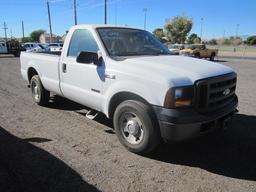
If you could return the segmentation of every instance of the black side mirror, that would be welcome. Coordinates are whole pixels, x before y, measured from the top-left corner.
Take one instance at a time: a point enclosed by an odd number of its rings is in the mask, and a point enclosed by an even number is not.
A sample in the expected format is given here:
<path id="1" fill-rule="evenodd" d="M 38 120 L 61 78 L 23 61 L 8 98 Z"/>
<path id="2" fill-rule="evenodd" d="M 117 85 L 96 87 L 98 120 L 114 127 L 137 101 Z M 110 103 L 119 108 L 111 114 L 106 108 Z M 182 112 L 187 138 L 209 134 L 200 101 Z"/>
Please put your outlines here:
<path id="1" fill-rule="evenodd" d="M 102 61 L 102 58 L 99 58 L 97 53 L 91 52 L 80 52 L 76 59 L 77 63 L 82 63 L 89 64 L 94 63 L 96 65 L 100 65 Z"/>

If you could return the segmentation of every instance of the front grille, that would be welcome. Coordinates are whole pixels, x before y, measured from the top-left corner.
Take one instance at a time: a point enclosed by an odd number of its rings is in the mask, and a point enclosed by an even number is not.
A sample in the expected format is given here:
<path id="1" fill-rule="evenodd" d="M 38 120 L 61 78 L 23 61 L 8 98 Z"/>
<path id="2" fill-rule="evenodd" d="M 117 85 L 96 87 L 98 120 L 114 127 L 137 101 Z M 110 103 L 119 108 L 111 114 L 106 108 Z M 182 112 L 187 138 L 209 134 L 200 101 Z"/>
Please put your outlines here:
<path id="1" fill-rule="evenodd" d="M 230 74 L 206 79 L 200 80 L 196 82 L 196 97 L 195 104 L 198 111 L 203 112 L 212 112 L 223 107 L 224 107 L 232 102 L 236 99 L 235 91 L 237 78 L 235 73 Z"/>

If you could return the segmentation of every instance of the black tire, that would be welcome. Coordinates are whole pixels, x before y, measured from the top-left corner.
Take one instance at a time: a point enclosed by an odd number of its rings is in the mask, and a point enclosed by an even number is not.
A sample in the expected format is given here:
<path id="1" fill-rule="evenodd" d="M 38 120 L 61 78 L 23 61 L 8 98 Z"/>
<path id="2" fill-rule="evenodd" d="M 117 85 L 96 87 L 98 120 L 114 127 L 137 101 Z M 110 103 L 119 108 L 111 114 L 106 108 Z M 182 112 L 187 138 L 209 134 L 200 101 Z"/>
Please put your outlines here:
<path id="1" fill-rule="evenodd" d="M 215 53 L 212 53 L 210 57 L 210 61 L 214 61 L 215 55 Z"/>
<path id="2" fill-rule="evenodd" d="M 34 75 L 31 79 L 30 85 L 31 87 L 32 97 L 34 102 L 39 105 L 42 106 L 46 106 L 48 103 L 50 96 L 50 92 L 45 89 L 42 84 L 38 75 Z"/>
<path id="3" fill-rule="evenodd" d="M 195 52 L 194 57 L 200 59 L 201 58 L 200 53 L 196 53 Z"/>
<path id="4" fill-rule="evenodd" d="M 20 51 L 17 51 L 12 54 L 16 57 L 20 57 Z"/>
<path id="5" fill-rule="evenodd" d="M 128 100 L 123 102 L 119 105 L 115 111 L 113 120 L 114 122 L 114 126 L 116 134 L 118 138 L 122 145 L 123 145 L 130 151 L 135 153 L 142 154 L 148 153 L 152 151 L 157 147 L 161 140 L 158 123 L 154 113 L 150 106 L 147 105 L 139 101 L 132 100 Z M 143 133 L 141 137 L 142 137 L 140 143 L 136 144 L 131 144 L 131 143 L 127 141 L 125 134 L 122 127 L 123 124 L 122 119 L 127 113 L 130 114 L 130 113 L 136 116 L 136 119 L 139 119 L 141 126 L 139 126 Z M 128 124 L 129 120 L 126 124 L 127 126 Z M 128 135 L 131 133 L 127 133 Z"/>

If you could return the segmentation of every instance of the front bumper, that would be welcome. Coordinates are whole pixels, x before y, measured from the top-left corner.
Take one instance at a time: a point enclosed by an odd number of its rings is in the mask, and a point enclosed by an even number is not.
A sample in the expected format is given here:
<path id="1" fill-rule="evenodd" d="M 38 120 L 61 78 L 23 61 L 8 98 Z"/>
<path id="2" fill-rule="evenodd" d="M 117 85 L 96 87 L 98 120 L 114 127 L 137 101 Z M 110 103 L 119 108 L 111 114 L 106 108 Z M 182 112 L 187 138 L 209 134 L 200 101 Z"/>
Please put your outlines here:
<path id="1" fill-rule="evenodd" d="M 155 112 L 159 123 L 161 135 L 164 140 L 171 141 L 180 141 L 189 139 L 201 136 L 206 134 L 218 128 L 225 127 L 227 123 L 236 112 L 237 105 L 239 104 L 237 100 L 224 108 L 217 111 L 211 114 L 202 114 L 198 112 L 193 108 L 169 109 L 157 106 L 152 106 Z"/>

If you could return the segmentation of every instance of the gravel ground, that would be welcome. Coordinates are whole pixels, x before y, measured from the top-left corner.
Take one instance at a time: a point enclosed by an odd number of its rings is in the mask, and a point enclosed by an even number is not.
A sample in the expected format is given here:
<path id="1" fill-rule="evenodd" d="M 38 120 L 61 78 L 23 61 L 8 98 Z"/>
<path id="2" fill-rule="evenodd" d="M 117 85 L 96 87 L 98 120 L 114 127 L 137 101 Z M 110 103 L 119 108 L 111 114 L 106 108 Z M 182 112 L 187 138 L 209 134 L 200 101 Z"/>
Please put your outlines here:
<path id="1" fill-rule="evenodd" d="M 21 78 L 19 67 L 19 59 L 9 56 L 0 56 L 0 191 L 24 191 L 28 192 L 43 191 L 65 191 L 69 192 L 90 191 L 148 191 L 188 191 L 192 192 L 213 191 L 256 191 L 256 105 L 255 100 L 256 90 L 255 81 L 256 62 L 249 60 L 234 60 L 218 61 L 234 68 L 238 74 L 238 88 L 237 92 L 240 100 L 239 107 L 240 112 L 235 118 L 229 129 L 223 133 L 217 133 L 210 136 L 187 142 L 172 145 L 162 144 L 155 153 L 145 156 L 140 156 L 129 152 L 122 147 L 112 130 L 112 122 L 101 116 L 94 121 L 84 118 L 86 108 L 61 97 L 53 96 L 51 102 L 48 107 L 39 107 L 32 102 L 30 91 Z"/>

